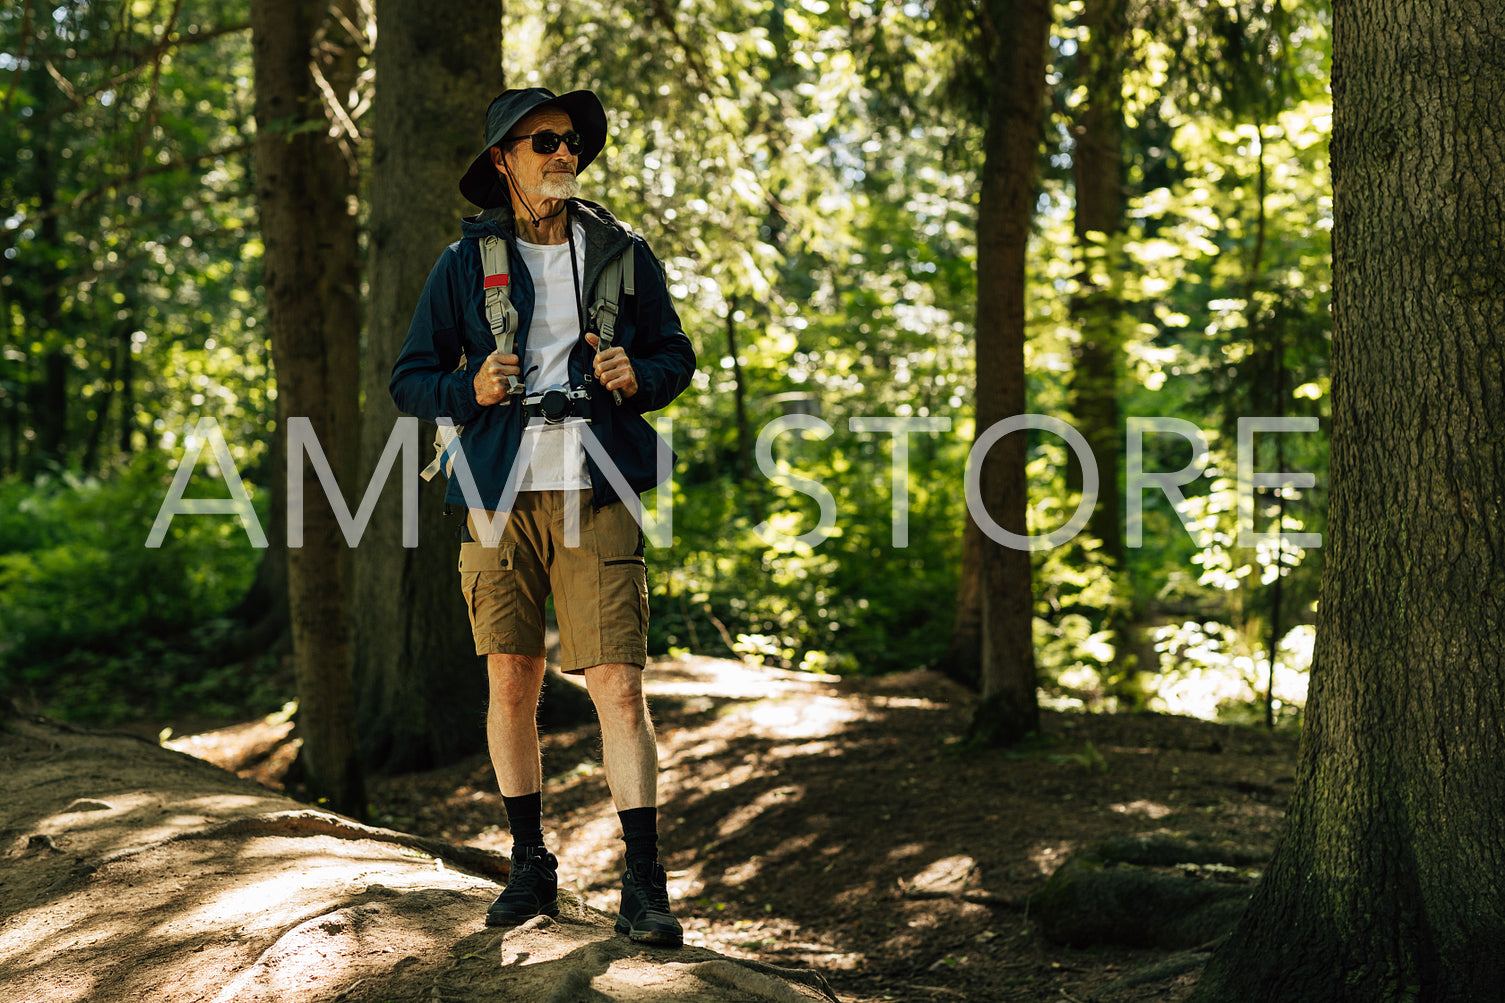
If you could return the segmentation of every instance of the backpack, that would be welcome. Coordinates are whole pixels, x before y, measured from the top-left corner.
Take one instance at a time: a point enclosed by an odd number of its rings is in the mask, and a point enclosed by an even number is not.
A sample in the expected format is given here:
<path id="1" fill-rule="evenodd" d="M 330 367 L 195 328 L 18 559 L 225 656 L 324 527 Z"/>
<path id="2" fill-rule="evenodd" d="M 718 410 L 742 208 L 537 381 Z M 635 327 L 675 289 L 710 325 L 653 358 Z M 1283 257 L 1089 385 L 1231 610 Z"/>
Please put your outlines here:
<path id="1" fill-rule="evenodd" d="M 507 244 L 501 236 L 490 235 L 480 238 L 485 305 L 488 321 L 499 352 L 512 355 L 519 316 L 510 299 L 510 274 Z M 634 248 L 630 244 L 607 264 L 597 282 L 597 296 L 588 316 L 596 321 L 599 340 L 598 353 L 612 347 L 621 296 L 635 294 Z M 446 477 L 450 476 L 463 424 L 438 424 L 434 444 L 436 455 L 420 474 L 424 480 L 430 480 L 443 468 Z M 508 396 L 501 403 L 510 404 L 523 389 L 516 376 L 508 374 Z M 455 373 L 466 369 L 468 361 L 462 352 Z M 618 405 L 623 400 L 619 391 L 613 391 L 614 400 Z M 619 220 L 617 224 L 630 234 L 630 228 Z"/>

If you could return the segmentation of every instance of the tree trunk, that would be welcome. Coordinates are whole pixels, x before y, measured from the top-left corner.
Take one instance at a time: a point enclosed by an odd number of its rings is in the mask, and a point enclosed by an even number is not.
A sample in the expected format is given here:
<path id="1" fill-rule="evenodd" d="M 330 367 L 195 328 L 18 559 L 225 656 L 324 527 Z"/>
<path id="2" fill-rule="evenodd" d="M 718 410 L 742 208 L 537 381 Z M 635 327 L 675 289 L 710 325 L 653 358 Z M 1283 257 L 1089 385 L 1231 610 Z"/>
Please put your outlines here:
<path id="1" fill-rule="evenodd" d="M 128 357 L 130 353 L 131 335 L 136 323 L 134 288 L 126 285 L 127 316 L 111 325 L 101 389 L 92 402 L 93 410 L 89 423 L 81 464 L 82 470 L 93 475 L 99 473 L 101 467 L 100 454 L 115 392 L 115 386 L 120 380 L 123 363 L 122 356 Z"/>
<path id="2" fill-rule="evenodd" d="M 1072 420 L 1089 444 L 1098 470 L 1099 493 L 1087 529 L 1102 545 L 1099 552 L 1112 579 L 1114 600 L 1102 611 L 1101 626 L 1114 636 L 1115 660 L 1105 679 L 1108 691 L 1137 704 L 1144 697 L 1134 684 L 1137 672 L 1154 670 L 1154 661 L 1142 665 L 1136 653 L 1143 627 L 1133 606 L 1122 528 L 1125 515 L 1121 485 L 1123 431 L 1119 403 L 1125 330 L 1121 278 L 1127 262 L 1117 241 L 1122 231 L 1124 211 L 1123 145 L 1125 128 L 1123 106 L 1124 71 L 1128 56 L 1127 0 L 1087 0 L 1083 21 L 1089 34 L 1079 49 L 1087 95 L 1076 126 L 1073 163 L 1076 201 L 1073 223 L 1079 262 L 1079 289 L 1070 306 L 1080 338 L 1070 387 Z M 1074 452 L 1069 453 L 1069 488 L 1082 489 L 1081 471 Z"/>
<path id="3" fill-rule="evenodd" d="M 1071 389 L 1073 418 L 1092 449 L 1099 471 L 1099 498 L 1088 527 L 1116 571 L 1123 566 L 1122 503 L 1119 485 L 1121 433 L 1118 396 L 1122 349 L 1121 304 L 1114 279 L 1123 264 L 1111 243 L 1121 230 L 1123 214 L 1122 148 L 1124 127 L 1122 92 L 1127 0 L 1087 0 L 1084 22 L 1089 34 L 1080 51 L 1087 97 L 1074 133 L 1075 231 L 1079 257 L 1079 290 L 1071 305 L 1080 338 Z"/>
<path id="4" fill-rule="evenodd" d="M 378 84 L 375 106 L 370 248 L 371 313 L 364 367 L 363 477 L 369 477 L 399 416 L 388 393 L 390 374 L 429 271 L 442 248 L 458 237 L 458 221 L 467 205 L 458 193 L 458 180 L 483 140 L 482 120 L 489 101 L 501 90 L 501 3 L 469 3 L 458 0 L 379 0 Z M 421 489 L 419 547 L 401 547 L 401 508 L 387 500 L 378 505 L 356 558 L 355 646 L 363 749 L 369 766 L 384 770 L 415 770 L 440 765 L 485 747 L 486 670 L 476 655 L 457 577 L 458 520 L 445 518 L 442 477 Z M 432 434 L 422 437 L 425 452 Z"/>
<path id="5" fill-rule="evenodd" d="M 120 368 L 119 417 L 120 423 L 118 449 L 121 456 L 128 458 L 134 451 L 133 433 L 136 425 L 136 412 L 134 396 L 134 330 L 127 333 L 122 350 Z"/>
<path id="6" fill-rule="evenodd" d="M 955 681 L 974 690 L 981 689 L 982 605 L 981 601 L 982 547 L 987 540 L 970 513 L 966 516 L 962 547 L 960 581 L 950 644 L 932 668 Z"/>
<path id="7" fill-rule="evenodd" d="M 342 486 L 353 482 L 357 437 L 357 357 L 359 338 L 359 295 L 356 229 L 351 207 L 356 188 L 350 166 L 330 130 L 311 68 L 312 42 L 329 8 L 317 0 L 254 0 L 251 10 L 256 96 L 256 183 L 261 212 L 268 319 L 281 407 L 287 416 L 308 418 Z M 288 553 L 289 597 L 304 775 L 309 794 L 347 814 L 364 815 L 366 798 L 357 747 L 349 660 L 344 539 L 329 503 L 314 486 L 303 509 L 304 545 Z M 320 483 L 305 460 L 305 483 Z M 318 58 L 331 58 L 326 44 Z"/>
<path id="8" fill-rule="evenodd" d="M 993 90 L 984 139 L 985 162 L 981 184 L 978 226 L 977 373 L 977 431 L 980 436 L 998 422 L 1026 411 L 1024 356 L 1025 316 L 1025 254 L 1033 213 L 1044 82 L 1044 58 L 1052 6 L 1045 0 L 990 0 L 984 6 L 985 34 L 991 43 Z M 972 724 L 972 739 L 991 745 L 1016 742 L 1039 725 L 1032 632 L 1033 602 L 1030 554 L 987 538 L 981 544 L 981 657 L 982 701 Z M 990 517 L 1010 533 L 1026 534 L 1026 436 L 1017 432 L 995 444 L 981 470 L 981 500 Z"/>
<path id="9" fill-rule="evenodd" d="M 1505 445 L 1494 431 L 1505 404 L 1505 220 L 1499 208 L 1500 179 L 1505 177 L 1505 63 L 1505 7 L 1496 0 L 1447 0 L 1433 4 L 1349 0 L 1334 5 L 1334 315 L 1331 515 L 1306 726 L 1286 833 L 1241 926 L 1208 967 L 1193 998 L 1204 1003 L 1499 1000 L 1505 997 L 1505 814 L 1505 734 L 1498 719 L 1505 695 L 1500 623 L 1505 592 L 1505 523 L 1501 511 Z"/>
<path id="10" fill-rule="evenodd" d="M 33 459 L 42 463 L 64 464 L 67 433 L 68 392 L 67 375 L 69 360 L 62 346 L 62 301 L 58 271 L 46 267 L 39 276 L 41 289 L 38 303 L 41 340 L 48 347 L 43 351 L 41 376 L 32 385 L 31 413 L 36 434 Z M 49 256 L 49 265 L 64 254 L 58 212 L 57 173 L 54 164 L 53 145 L 49 129 L 42 132 L 33 151 L 38 196 L 39 242 Z M 31 74 L 37 93 L 51 97 L 57 89 L 37 59 Z M 43 4 L 39 14 L 50 22 L 52 9 L 50 4 Z M 45 115 L 47 105 L 44 101 L 37 111 Z"/>
<path id="11" fill-rule="evenodd" d="M 732 372 L 734 384 L 734 405 L 737 439 L 737 475 L 739 484 L 744 484 L 752 479 L 752 440 L 745 398 L 746 394 L 744 377 L 739 358 L 739 347 L 736 335 L 736 314 L 739 309 L 739 297 L 733 296 L 728 303 L 726 324 L 729 356 L 732 362 Z M 755 510 L 754 517 L 761 523 L 763 515 Z"/>

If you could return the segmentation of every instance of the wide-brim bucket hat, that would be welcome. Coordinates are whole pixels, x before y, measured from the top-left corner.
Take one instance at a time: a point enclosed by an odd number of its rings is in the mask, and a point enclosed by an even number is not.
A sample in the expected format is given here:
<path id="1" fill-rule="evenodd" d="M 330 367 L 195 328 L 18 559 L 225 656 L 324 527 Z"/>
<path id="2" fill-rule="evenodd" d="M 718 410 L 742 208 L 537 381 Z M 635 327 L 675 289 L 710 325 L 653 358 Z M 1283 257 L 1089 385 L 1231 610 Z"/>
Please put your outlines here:
<path id="1" fill-rule="evenodd" d="M 488 208 L 508 204 L 506 187 L 500 181 L 490 155 L 491 148 L 499 144 L 520 119 L 535 109 L 545 106 L 558 107 L 570 116 L 574 128 L 583 139 L 583 149 L 577 160 L 577 173 L 584 170 L 604 148 L 607 134 L 607 122 L 604 109 L 596 95 L 588 90 L 577 90 L 558 96 L 544 87 L 506 90 L 491 102 L 486 114 L 485 145 L 472 162 L 459 183 L 460 192 L 477 207 Z"/>

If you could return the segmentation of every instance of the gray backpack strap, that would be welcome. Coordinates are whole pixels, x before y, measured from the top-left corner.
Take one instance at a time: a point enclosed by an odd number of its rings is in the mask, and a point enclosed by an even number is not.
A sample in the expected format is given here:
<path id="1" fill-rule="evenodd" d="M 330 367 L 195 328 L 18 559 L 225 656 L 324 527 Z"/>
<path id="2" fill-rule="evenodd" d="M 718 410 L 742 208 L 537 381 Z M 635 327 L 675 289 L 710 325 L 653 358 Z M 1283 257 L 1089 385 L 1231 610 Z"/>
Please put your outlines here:
<path id="1" fill-rule="evenodd" d="M 623 295 L 635 295 L 635 256 L 633 244 L 629 243 L 628 247 L 609 262 L 602 271 L 596 285 L 597 297 L 592 307 L 592 313 L 597 321 L 597 332 L 599 339 L 598 354 L 613 346 L 619 307 Z M 614 390 L 612 394 L 615 403 L 620 405 L 623 399 L 620 391 Z M 625 224 L 620 224 L 630 235 L 631 231 Z"/>
<path id="2" fill-rule="evenodd" d="M 510 275 L 507 245 L 504 239 L 493 235 L 481 238 L 480 243 L 482 258 L 486 314 L 499 352 L 512 355 L 519 316 L 510 300 Z M 523 390 L 516 376 L 508 374 L 509 393 L 502 403 L 510 403 L 514 395 Z"/>
<path id="3" fill-rule="evenodd" d="M 518 322 L 517 312 L 510 300 L 510 273 L 507 246 L 503 239 L 494 235 L 480 238 L 483 272 L 483 288 L 487 318 L 499 352 L 512 355 Z M 431 480 L 442 468 L 446 476 L 450 475 L 464 424 L 449 423 L 438 425 L 434 442 L 436 454 L 420 475 L 424 480 Z M 516 377 L 509 374 L 509 394 L 501 403 L 506 404 L 522 389 Z M 468 361 L 463 353 L 454 372 L 466 370 Z"/>

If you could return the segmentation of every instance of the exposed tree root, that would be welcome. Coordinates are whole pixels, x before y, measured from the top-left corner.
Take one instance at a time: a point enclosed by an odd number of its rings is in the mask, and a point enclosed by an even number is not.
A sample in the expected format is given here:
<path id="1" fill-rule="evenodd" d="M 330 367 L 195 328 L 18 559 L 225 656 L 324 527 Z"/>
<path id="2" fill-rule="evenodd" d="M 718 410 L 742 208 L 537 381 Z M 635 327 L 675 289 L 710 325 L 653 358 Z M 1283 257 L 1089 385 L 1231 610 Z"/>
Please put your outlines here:
<path id="1" fill-rule="evenodd" d="M 981 890 L 971 890 L 959 892 L 909 887 L 904 887 L 899 894 L 901 898 L 914 901 L 939 900 L 953 900 L 1003 909 L 1022 911 L 1028 907 L 1028 899 L 1017 899 Z"/>
<path id="2" fill-rule="evenodd" d="M 1209 952 L 1190 951 L 1174 955 L 1162 961 L 1135 970 L 1099 988 L 1098 993 L 1115 992 L 1149 983 L 1171 979 L 1204 965 L 1211 956 Z"/>
<path id="3" fill-rule="evenodd" d="M 809 1003 L 810 997 L 792 988 L 790 982 L 808 987 L 833 1003 L 840 1003 L 826 981 L 817 971 L 801 969 L 787 969 L 744 959 L 718 959 L 688 964 L 684 969 L 703 981 L 721 987 L 747 992 L 773 1003 Z"/>
<path id="4" fill-rule="evenodd" d="M 370 840 L 414 849 L 475 875 L 504 880 L 510 875 L 510 858 L 494 851 L 459 845 L 364 824 L 313 809 L 301 809 L 239 817 L 200 828 L 187 830 L 146 847 L 137 847 L 85 861 L 75 872 L 75 876 L 84 876 L 102 868 L 167 844 L 180 841 L 247 838 L 267 836 L 300 837 L 322 836 L 352 840 Z"/>

